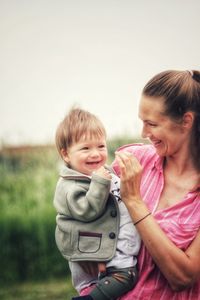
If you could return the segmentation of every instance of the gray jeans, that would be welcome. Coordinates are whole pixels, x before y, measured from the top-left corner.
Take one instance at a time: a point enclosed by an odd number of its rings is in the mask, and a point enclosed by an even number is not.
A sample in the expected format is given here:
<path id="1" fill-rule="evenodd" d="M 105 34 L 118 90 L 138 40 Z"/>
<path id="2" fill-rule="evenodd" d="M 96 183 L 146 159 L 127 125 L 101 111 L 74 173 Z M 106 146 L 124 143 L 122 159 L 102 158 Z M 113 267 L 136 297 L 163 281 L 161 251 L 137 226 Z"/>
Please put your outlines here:
<path id="1" fill-rule="evenodd" d="M 137 281 L 138 277 L 138 272 L 136 267 L 125 268 L 121 269 L 117 269 L 113 267 L 110 267 L 106 269 L 106 274 L 101 274 L 99 279 L 96 285 L 92 291 L 91 290 L 90 294 L 94 300 L 114 300 L 118 298 L 132 289 L 135 285 Z"/>

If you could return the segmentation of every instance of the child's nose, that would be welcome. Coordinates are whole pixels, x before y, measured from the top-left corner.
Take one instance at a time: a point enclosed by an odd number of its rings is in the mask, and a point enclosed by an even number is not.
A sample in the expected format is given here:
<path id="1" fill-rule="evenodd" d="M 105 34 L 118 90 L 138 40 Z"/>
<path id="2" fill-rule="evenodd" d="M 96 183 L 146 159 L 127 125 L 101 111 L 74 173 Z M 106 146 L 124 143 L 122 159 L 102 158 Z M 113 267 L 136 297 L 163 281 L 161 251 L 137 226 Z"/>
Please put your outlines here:
<path id="1" fill-rule="evenodd" d="M 99 152 L 98 149 L 93 149 L 91 153 L 91 156 L 99 156 Z"/>

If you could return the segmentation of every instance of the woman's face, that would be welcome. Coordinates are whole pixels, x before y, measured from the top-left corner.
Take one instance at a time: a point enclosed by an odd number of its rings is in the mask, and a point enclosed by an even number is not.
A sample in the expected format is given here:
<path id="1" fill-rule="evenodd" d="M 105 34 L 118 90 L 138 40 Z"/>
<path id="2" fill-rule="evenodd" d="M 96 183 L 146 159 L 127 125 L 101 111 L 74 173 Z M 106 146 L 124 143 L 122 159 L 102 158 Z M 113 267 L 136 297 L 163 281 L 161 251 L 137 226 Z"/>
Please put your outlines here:
<path id="1" fill-rule="evenodd" d="M 162 98 L 156 98 L 150 97 L 143 95 L 140 102 L 139 111 L 139 118 L 143 121 L 142 137 L 149 139 L 156 149 L 158 155 L 163 156 L 168 156 L 173 155 L 179 152 L 184 144 L 186 143 L 187 136 L 182 123 L 178 123 L 174 121 L 169 117 L 164 114 L 164 102 Z"/>

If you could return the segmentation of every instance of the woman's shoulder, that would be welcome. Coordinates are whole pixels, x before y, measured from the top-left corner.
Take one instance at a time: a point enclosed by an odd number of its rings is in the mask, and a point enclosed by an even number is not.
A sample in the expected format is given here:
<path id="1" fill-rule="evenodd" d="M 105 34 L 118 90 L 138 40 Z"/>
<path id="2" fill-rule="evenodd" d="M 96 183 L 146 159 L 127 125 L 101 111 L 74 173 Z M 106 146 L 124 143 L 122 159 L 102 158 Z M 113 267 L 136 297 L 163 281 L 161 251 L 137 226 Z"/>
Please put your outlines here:
<path id="1" fill-rule="evenodd" d="M 131 153 L 137 158 L 141 165 L 146 167 L 149 166 L 153 166 L 158 159 L 158 156 L 155 149 L 153 145 L 151 144 L 133 143 L 135 144 L 127 144 L 122 146 L 117 149 L 118 152 L 122 152 L 123 151 Z M 112 168 L 116 174 L 119 174 L 119 169 L 118 164 L 116 160 L 114 160 L 112 164 Z"/>
<path id="2" fill-rule="evenodd" d="M 155 147 L 151 144 L 135 143 L 131 144 L 127 144 L 122 146 L 117 149 L 117 151 L 121 152 L 122 151 L 128 152 L 133 154 L 138 158 L 136 159 L 141 160 L 143 158 L 147 158 L 147 157 L 151 158 L 156 155 Z"/>

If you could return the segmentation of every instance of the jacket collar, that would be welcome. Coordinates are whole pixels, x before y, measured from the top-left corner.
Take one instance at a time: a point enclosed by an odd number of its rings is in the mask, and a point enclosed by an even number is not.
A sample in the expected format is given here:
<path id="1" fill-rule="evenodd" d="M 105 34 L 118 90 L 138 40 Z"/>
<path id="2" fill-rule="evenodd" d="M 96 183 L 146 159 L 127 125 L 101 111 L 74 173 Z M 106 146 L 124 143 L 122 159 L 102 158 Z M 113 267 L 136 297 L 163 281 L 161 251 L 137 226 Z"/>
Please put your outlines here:
<path id="1" fill-rule="evenodd" d="M 90 180 L 90 176 L 88 176 L 77 171 L 72 169 L 65 165 L 61 170 L 59 175 L 61 176 L 59 177 L 70 179 L 74 179 L 76 178 L 79 179 L 77 178 L 82 179 L 86 179 Z"/>

